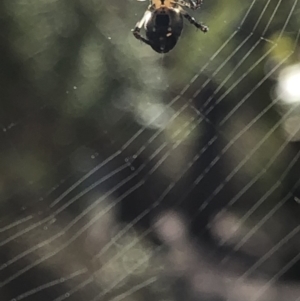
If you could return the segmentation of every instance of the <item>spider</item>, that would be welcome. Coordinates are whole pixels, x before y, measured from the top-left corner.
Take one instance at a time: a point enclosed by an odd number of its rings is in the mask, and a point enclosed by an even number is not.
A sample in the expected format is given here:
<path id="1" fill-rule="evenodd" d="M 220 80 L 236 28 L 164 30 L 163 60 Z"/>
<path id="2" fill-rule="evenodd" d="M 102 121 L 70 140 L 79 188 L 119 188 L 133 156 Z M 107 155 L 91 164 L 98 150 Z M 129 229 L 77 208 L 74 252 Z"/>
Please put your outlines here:
<path id="1" fill-rule="evenodd" d="M 151 46 L 153 50 L 159 53 L 166 53 L 173 49 L 177 42 L 181 34 L 183 27 L 183 17 L 185 18 L 198 29 L 205 33 L 208 31 L 208 27 L 198 22 L 186 12 L 183 8 L 184 7 L 194 10 L 198 9 L 202 5 L 202 0 L 150 0 L 150 4 L 141 20 L 138 22 L 133 30 L 133 35 L 139 40 Z M 143 25 L 146 33 L 146 38 L 143 37 L 140 32 Z M 143 1 L 145 0 L 138 0 Z"/>

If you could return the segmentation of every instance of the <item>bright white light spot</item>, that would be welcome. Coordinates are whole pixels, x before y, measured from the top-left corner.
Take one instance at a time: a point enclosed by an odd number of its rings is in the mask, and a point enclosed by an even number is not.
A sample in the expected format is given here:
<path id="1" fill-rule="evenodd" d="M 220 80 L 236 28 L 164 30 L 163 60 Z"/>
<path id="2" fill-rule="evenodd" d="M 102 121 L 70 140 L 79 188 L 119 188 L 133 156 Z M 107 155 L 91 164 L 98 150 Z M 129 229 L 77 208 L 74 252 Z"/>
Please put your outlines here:
<path id="1" fill-rule="evenodd" d="M 299 64 L 292 66 L 285 69 L 280 73 L 279 77 L 279 81 L 277 89 L 278 96 L 282 99 L 282 101 L 288 104 L 292 104 L 295 103 L 300 102 L 300 64 Z"/>
<path id="2" fill-rule="evenodd" d="M 178 215 L 174 212 L 168 211 L 170 212 L 168 212 L 157 217 L 157 219 L 154 224 L 157 232 L 162 239 L 166 242 L 170 244 L 171 243 L 175 244 L 174 243 L 182 241 L 186 235 L 184 225 L 182 220 L 179 215 Z"/>
<path id="3" fill-rule="evenodd" d="M 173 114 L 172 109 L 167 107 L 163 104 L 159 103 L 140 103 L 136 109 L 137 119 L 137 121 L 147 127 L 156 129 L 161 128 L 165 128 Z"/>
<path id="4" fill-rule="evenodd" d="M 214 236 L 221 241 L 221 245 L 228 241 L 233 240 L 237 237 L 238 237 L 240 233 L 239 232 L 238 218 L 235 216 L 231 214 L 227 213 L 221 213 L 212 221 L 211 226 L 211 231 Z"/>

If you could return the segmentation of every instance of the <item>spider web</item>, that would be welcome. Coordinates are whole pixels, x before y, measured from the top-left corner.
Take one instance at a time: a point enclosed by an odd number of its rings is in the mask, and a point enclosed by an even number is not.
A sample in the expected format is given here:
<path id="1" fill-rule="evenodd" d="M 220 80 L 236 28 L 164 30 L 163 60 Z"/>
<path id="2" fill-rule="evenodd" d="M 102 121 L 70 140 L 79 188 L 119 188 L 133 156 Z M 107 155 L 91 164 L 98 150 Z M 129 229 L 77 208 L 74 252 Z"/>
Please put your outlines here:
<path id="1" fill-rule="evenodd" d="M 130 38 L 125 42 L 128 12 L 119 12 L 115 1 L 105 7 L 92 1 L 77 2 L 71 8 L 66 4 L 48 3 L 37 5 L 24 1 L 22 5 L 32 8 L 24 11 L 14 1 L 4 4 L 11 24 L 15 24 L 14 17 L 21 21 L 42 14 L 47 26 L 53 21 L 60 38 L 54 45 L 65 44 L 64 39 L 87 42 L 87 46 L 77 52 L 65 47 L 71 54 L 71 61 L 78 60 L 75 68 L 72 62 L 50 72 L 56 54 L 44 55 L 45 48 L 32 53 L 33 46 L 25 43 L 22 31 L 11 47 L 30 67 L 30 89 L 34 90 L 34 101 L 24 98 L 27 103 L 24 110 L 18 101 L 11 106 L 3 104 L 1 116 L 2 190 L 1 213 L 1 300 L 89 300 L 234 300 L 300 300 L 299 277 L 299 242 L 300 228 L 298 216 L 299 159 L 300 153 L 298 141 L 300 121 L 288 127 L 290 121 L 299 116 L 298 104 L 284 105 L 275 90 L 278 75 L 285 67 L 296 63 L 299 58 L 299 0 L 254 0 L 238 5 L 233 1 L 223 4 L 204 3 L 201 15 L 210 26 L 210 32 L 203 37 L 187 28 L 176 49 L 169 55 L 158 59 L 156 54 Z M 64 86 L 61 98 L 48 103 L 45 95 Z M 36 139 L 46 144 L 41 148 L 49 150 L 36 161 L 35 155 Z M 99 47 L 106 57 L 113 56 L 115 61 L 88 60 L 97 56 Z M 76 123 L 57 118 L 63 110 L 75 116 Z M 77 143 L 65 143 L 74 132 L 65 130 L 76 127 Z M 236 14 L 232 17 L 225 7 L 236 8 Z M 44 16 L 46 11 L 54 12 L 55 20 Z M 56 145 L 46 137 L 55 132 Z M 16 51 L 23 42 L 28 46 L 28 50 Z M 115 82 L 116 90 L 102 88 Z M 11 174 L 16 171 L 22 175 L 14 179 Z M 71 34 L 73 26 L 80 29 L 76 34 Z M 36 70 L 29 62 L 36 59 Z M 106 15 L 98 20 L 102 10 Z M 183 63 L 191 56 L 191 63 Z M 28 93 L 24 87 L 19 93 Z M 104 75 L 99 77 L 99 68 Z"/>

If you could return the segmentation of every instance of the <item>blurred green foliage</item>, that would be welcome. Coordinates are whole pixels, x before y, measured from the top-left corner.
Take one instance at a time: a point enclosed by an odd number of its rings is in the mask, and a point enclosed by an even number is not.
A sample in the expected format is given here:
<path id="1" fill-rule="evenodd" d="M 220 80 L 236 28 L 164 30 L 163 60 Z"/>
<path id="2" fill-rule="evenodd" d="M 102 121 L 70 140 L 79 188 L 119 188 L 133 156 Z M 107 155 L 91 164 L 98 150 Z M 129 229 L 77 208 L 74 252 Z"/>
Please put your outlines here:
<path id="1" fill-rule="evenodd" d="M 298 7 L 293 11 L 285 32 L 280 34 L 291 10 L 294 1 L 286 1 L 274 15 L 276 1 L 272 1 L 268 4 L 264 1 L 250 3 L 233 0 L 227 1 L 204 2 L 201 10 L 193 13 L 196 18 L 209 25 L 210 31 L 205 35 L 196 31 L 193 27 L 186 23 L 182 37 L 174 51 L 165 56 L 160 56 L 134 39 L 130 30 L 142 15 L 148 4 L 132 0 L 126 1 L 55 1 L 6 0 L 1 2 L 1 23 L 3 30 L 0 37 L 1 49 L 1 107 L 0 122 L 2 126 L 1 179 L 1 187 L 10 187 L 11 183 L 22 182 L 20 186 L 39 181 L 45 174 L 52 185 L 56 181 L 52 168 L 78 147 L 96 139 L 104 139 L 102 143 L 112 140 L 118 140 L 120 131 L 125 136 L 124 140 L 134 134 L 136 127 L 122 131 L 139 113 L 138 109 L 133 116 L 130 112 L 150 102 L 163 103 L 168 96 L 178 92 L 183 87 L 205 66 L 204 75 L 208 78 L 212 78 L 215 84 L 227 89 L 273 45 L 265 40 L 273 41 L 279 34 L 278 47 L 274 47 L 268 57 L 280 58 L 293 49 L 299 20 L 296 13 L 300 11 Z M 254 73 L 247 74 L 247 80 L 239 86 L 240 91 L 254 86 L 258 78 L 264 71 L 264 65 L 260 64 Z M 247 54 L 252 45 L 242 48 L 238 55 L 232 57 L 232 53 L 239 47 L 245 38 L 253 38 L 260 43 L 251 53 Z M 235 72 L 231 72 L 243 57 L 247 55 L 245 68 L 237 68 Z M 221 54 L 210 60 L 211 54 L 219 50 Z M 0 191 L 5 200 L 5 188 Z M 228 74 L 232 75 L 227 81 L 223 82 Z M 260 11 L 265 12 L 260 19 Z M 238 28 L 245 17 L 244 23 Z"/>
<path id="2" fill-rule="evenodd" d="M 141 203 L 152 204 L 151 194 L 166 183 L 167 187 L 190 166 L 195 155 L 203 150 L 204 140 L 219 129 L 223 139 L 211 153 L 225 157 L 217 171 L 202 185 L 200 191 L 215 182 L 212 191 L 221 183 L 231 183 L 235 192 L 249 183 L 269 164 L 269 160 L 286 141 L 281 127 L 276 128 L 260 146 L 257 152 L 251 153 L 282 116 L 282 108 L 276 104 L 261 119 L 257 118 L 274 99 L 273 91 L 278 73 L 284 67 L 299 61 L 299 51 L 300 5 L 296 0 L 212 1 L 206 0 L 200 10 L 190 13 L 197 19 L 209 26 L 210 31 L 205 35 L 186 22 L 182 36 L 174 50 L 166 55 L 160 55 L 134 38 L 131 30 L 144 13 L 148 3 L 131 0 L 73 0 L 3 0 L 0 4 L 0 128 L 0 200 L 3 220 L 10 210 L 14 213 L 22 207 L 32 206 L 46 194 L 50 194 L 65 182 L 70 186 L 75 178 L 84 175 L 110 155 L 122 153 L 123 157 L 112 167 L 119 167 L 140 155 L 142 161 L 163 162 L 148 186 L 149 196 L 144 195 Z M 248 198 L 242 199 L 237 211 L 248 210 L 281 176 L 295 154 L 288 148 L 266 172 Z M 270 208 L 281 200 L 283 187 L 277 195 L 251 219 L 252 225 L 265 216 Z M 217 107 L 207 116 L 208 122 L 202 122 L 201 106 L 208 101 Z M 211 156 L 194 172 L 191 184 L 215 159 Z M 285 226 L 270 233 L 275 240 L 284 236 Z M 253 156 L 237 176 L 232 174 L 246 158 Z M 283 214 L 268 226 L 266 231 L 286 218 L 286 212 L 282 209 Z M 218 197 L 222 205 L 233 198 L 225 194 Z M 235 137 L 256 118 L 257 122 L 240 136 Z M 107 272 L 113 278 L 120 272 L 109 266 Z M 237 111 L 222 125 L 222 119 L 237 107 Z M 200 194 L 194 193 L 194 207 L 199 207 Z M 129 252 L 127 266 L 134 260 Z M 287 228 L 296 225 L 292 218 Z M 36 244 L 29 239 L 28 248 Z M 140 252 L 149 247 L 140 246 Z M 293 170 L 293 178 L 299 174 Z M 220 172 L 224 178 L 216 178 Z M 160 114 L 154 122 L 152 117 Z M 153 270 L 162 265 L 153 265 Z"/>

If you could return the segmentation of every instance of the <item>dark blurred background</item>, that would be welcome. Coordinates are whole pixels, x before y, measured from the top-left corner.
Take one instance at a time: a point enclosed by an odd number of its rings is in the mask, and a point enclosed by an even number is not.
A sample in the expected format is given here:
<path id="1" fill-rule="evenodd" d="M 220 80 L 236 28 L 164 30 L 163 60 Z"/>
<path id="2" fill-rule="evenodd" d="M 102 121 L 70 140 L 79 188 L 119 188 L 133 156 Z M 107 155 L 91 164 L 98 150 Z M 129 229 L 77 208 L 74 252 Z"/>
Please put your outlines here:
<path id="1" fill-rule="evenodd" d="M 186 22 L 182 36 L 174 50 L 167 55 L 160 55 L 134 38 L 131 31 L 146 9 L 149 2 L 125 1 L 3 0 L 0 4 L 0 216 L 0 300 L 56 300 L 124 300 L 128 301 L 161 300 L 237 301 L 242 300 L 299 301 L 300 249 L 300 190 L 299 186 L 300 154 L 300 70 L 299 53 L 300 5 L 298 0 L 205 1 L 200 10 L 190 14 L 210 27 L 205 35 Z"/>

